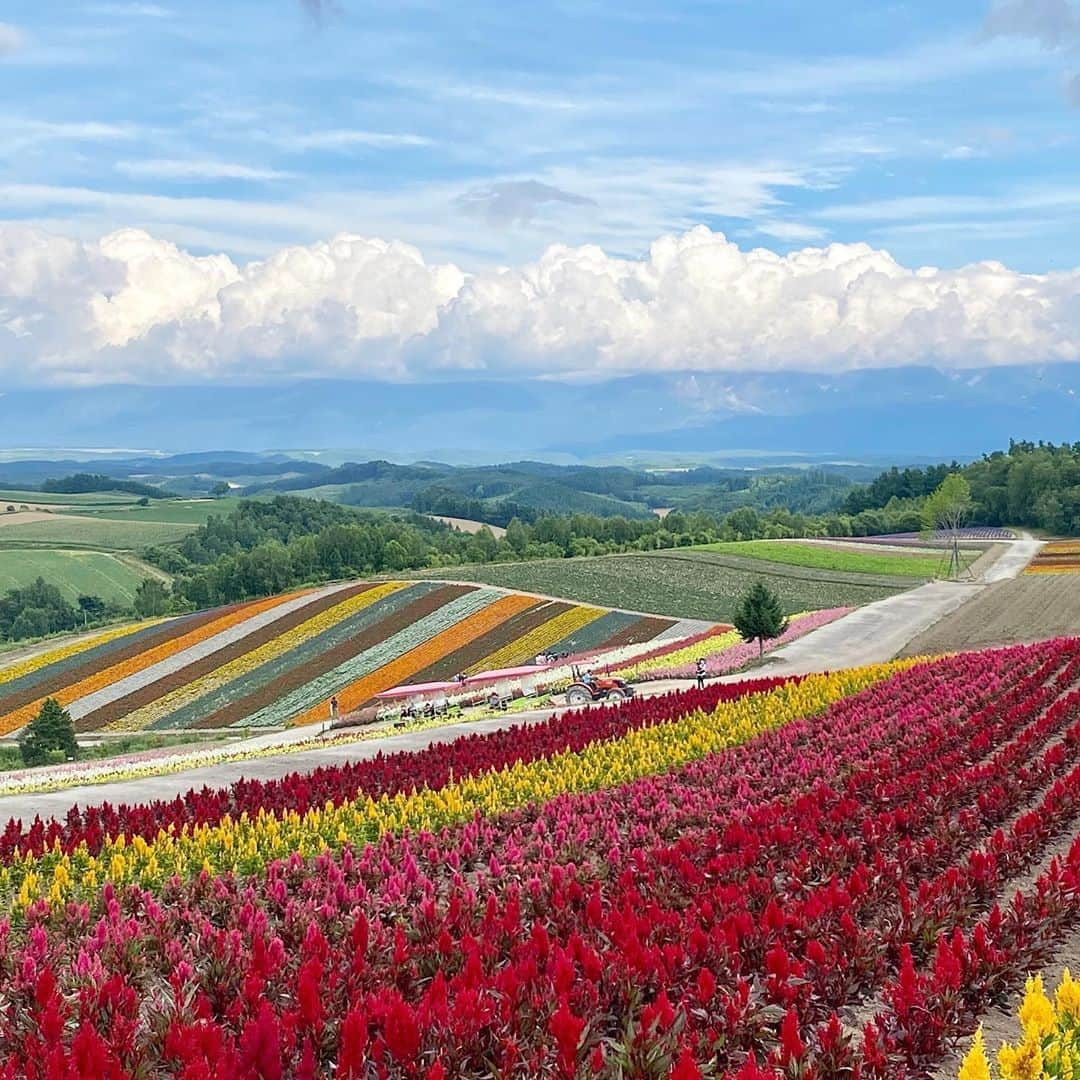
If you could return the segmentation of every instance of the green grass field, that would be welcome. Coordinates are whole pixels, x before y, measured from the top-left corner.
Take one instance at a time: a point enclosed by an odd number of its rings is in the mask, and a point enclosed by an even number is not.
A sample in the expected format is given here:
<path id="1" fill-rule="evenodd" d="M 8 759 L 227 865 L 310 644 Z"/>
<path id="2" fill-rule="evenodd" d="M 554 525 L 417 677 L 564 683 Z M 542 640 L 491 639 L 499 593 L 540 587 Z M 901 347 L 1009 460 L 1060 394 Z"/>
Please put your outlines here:
<path id="1" fill-rule="evenodd" d="M 707 551 L 799 567 L 850 573 L 906 577 L 929 580 L 941 573 L 943 566 L 943 554 L 928 554 L 916 551 L 911 553 L 848 550 L 821 544 L 775 541 L 747 541 L 704 545 L 693 550 Z M 979 553 L 960 552 L 966 567 Z"/>
<path id="2" fill-rule="evenodd" d="M 111 550 L 138 550 L 151 546 L 178 541 L 194 529 L 197 525 L 179 522 L 124 520 L 117 521 L 105 518 L 56 513 L 47 519 L 0 526 L 0 548 L 76 547 Z"/>
<path id="3" fill-rule="evenodd" d="M 149 505 L 107 506 L 84 511 L 80 508 L 74 512 L 101 519 L 138 524 L 149 523 L 178 524 L 200 527 L 212 516 L 226 516 L 238 507 L 243 500 L 237 496 L 217 499 L 199 499 L 152 501 Z"/>
<path id="4" fill-rule="evenodd" d="M 23 504 L 32 505 L 92 507 L 101 506 L 115 506 L 135 503 L 137 497 L 130 494 L 105 492 L 78 494 L 65 494 L 26 490 L 0 489 L 0 509 L 9 504 L 19 506 Z"/>
<path id="5" fill-rule="evenodd" d="M 44 550 L 0 550 L 0 593 L 12 588 L 25 586 L 40 576 L 47 582 L 57 586 L 70 602 L 75 603 L 80 594 L 98 595 L 104 599 L 130 605 L 137 587 L 145 575 L 138 572 L 137 568 L 108 553 L 88 551 Z"/>
<path id="6" fill-rule="evenodd" d="M 763 580 L 778 593 L 788 613 L 842 606 L 857 606 L 904 591 L 916 584 L 911 578 L 849 573 L 798 567 L 691 549 L 679 549 L 671 551 L 587 558 L 455 567 L 425 572 L 423 576 L 479 582 L 583 602 L 679 617 L 729 621 L 745 589 L 754 581 Z"/>

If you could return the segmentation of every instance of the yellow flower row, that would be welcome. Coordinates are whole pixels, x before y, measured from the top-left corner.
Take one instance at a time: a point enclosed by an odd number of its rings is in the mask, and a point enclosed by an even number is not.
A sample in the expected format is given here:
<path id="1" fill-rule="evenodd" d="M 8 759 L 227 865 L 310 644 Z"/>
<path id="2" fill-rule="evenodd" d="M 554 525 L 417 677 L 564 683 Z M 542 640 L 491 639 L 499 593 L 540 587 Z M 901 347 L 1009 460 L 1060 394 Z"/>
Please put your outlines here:
<path id="1" fill-rule="evenodd" d="M 743 641 L 738 631 L 729 630 L 714 634 L 693 644 L 636 664 L 631 664 L 615 673 L 622 677 L 636 677 L 652 671 L 696 662 L 700 658 L 709 657 Z"/>
<path id="2" fill-rule="evenodd" d="M 274 639 L 207 674 L 143 706 L 107 725 L 106 730 L 140 730 L 202 696 L 299 646 L 311 638 L 406 586 L 406 582 L 391 582 L 362 592 L 312 617 Z"/>
<path id="3" fill-rule="evenodd" d="M 1004 1044 L 996 1055 L 1001 1080 L 1038 1080 L 1042 1078 L 1071 1078 L 1080 1074 L 1080 983 L 1075 982 L 1066 967 L 1052 1003 L 1045 992 L 1041 975 L 1027 980 L 1024 1000 L 1018 1013 L 1023 1033 L 1023 1039 L 1015 1045 Z M 991 1071 L 980 1026 L 959 1071 L 959 1080 L 991 1080 Z"/>
<path id="4" fill-rule="evenodd" d="M 150 619 L 117 627 L 98 634 L 79 639 L 64 646 L 39 653 L 0 670 L 0 684 L 6 683 L 36 671 L 43 667 L 108 643 L 164 621 L 163 619 Z"/>
<path id="5" fill-rule="evenodd" d="M 1080 541 L 1073 540 L 1071 541 L 1052 541 L 1045 544 L 1038 553 L 1040 555 L 1053 555 L 1080 554 Z"/>
<path id="6" fill-rule="evenodd" d="M 797 684 L 786 684 L 769 692 L 723 703 L 712 713 L 697 711 L 671 722 L 639 730 L 571 752 L 474 775 L 436 791 L 426 789 L 376 799 L 365 795 L 340 805 L 277 816 L 269 812 L 168 832 L 161 830 L 153 841 L 115 837 L 94 856 L 84 846 L 69 855 L 55 849 L 38 857 L 17 854 L 0 872 L 0 894 L 16 913 L 41 896 L 56 904 L 91 894 L 107 881 L 157 887 L 175 874 L 188 878 L 202 871 L 256 873 L 272 861 L 297 852 L 305 856 L 345 844 L 362 845 L 387 832 L 434 830 L 470 819 L 477 813 L 492 815 L 559 796 L 621 785 L 642 777 L 660 773 L 733 746 L 794 719 L 820 712 L 835 702 L 918 662 L 912 659 L 824 675 L 814 675 Z"/>
<path id="7" fill-rule="evenodd" d="M 501 669 L 532 658 L 606 614 L 603 609 L 581 606 L 576 606 L 541 625 L 522 637 L 497 650 L 468 668 L 465 674 L 474 674 L 481 671 Z"/>

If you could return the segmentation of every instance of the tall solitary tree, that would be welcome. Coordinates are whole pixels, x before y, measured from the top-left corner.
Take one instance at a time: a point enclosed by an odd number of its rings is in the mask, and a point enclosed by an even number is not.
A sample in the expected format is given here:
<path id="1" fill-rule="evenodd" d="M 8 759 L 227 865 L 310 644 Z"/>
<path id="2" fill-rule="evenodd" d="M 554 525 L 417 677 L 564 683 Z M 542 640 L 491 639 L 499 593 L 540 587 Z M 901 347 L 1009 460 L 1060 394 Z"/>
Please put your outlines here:
<path id="1" fill-rule="evenodd" d="M 37 716 L 27 726 L 18 739 L 21 756 L 25 765 L 34 766 L 48 763 L 50 751 L 61 750 L 69 761 L 78 757 L 78 746 L 71 716 L 56 699 L 50 697 L 45 700 Z"/>
<path id="2" fill-rule="evenodd" d="M 733 624 L 745 641 L 757 640 L 759 647 L 759 658 L 763 655 L 764 641 L 774 639 L 782 635 L 789 625 L 780 599 L 769 587 L 759 580 L 753 584 L 744 595 L 733 617 Z"/>
<path id="3" fill-rule="evenodd" d="M 949 548 L 950 556 L 948 574 L 950 578 L 957 576 L 962 566 L 959 549 L 960 530 L 968 520 L 973 508 L 973 500 L 967 479 L 957 472 L 948 474 L 933 492 L 925 498 L 922 513 L 922 521 L 925 532 L 942 532 L 950 542 Z"/>

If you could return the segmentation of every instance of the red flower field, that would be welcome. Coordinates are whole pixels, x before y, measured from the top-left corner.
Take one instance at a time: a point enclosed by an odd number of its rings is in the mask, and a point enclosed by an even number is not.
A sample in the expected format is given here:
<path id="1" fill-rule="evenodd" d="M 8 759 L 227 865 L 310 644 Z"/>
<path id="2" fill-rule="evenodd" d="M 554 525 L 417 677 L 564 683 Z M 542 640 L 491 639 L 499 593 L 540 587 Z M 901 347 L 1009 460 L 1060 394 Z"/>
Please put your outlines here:
<path id="1" fill-rule="evenodd" d="M 1024 971 L 1043 962 L 1080 915 L 1080 843 L 1058 861 L 1044 858 L 1054 842 L 1074 830 L 1080 806 L 1080 643 L 1060 641 L 921 662 L 820 708 L 677 766 L 646 760 L 675 732 L 746 722 L 828 681 L 795 688 L 772 681 L 638 702 L 348 767 L 188 796 L 165 805 L 72 812 L 67 821 L 7 829 L 3 864 L 25 876 L 28 850 L 52 866 L 62 850 L 83 861 L 118 833 L 142 838 L 264 810 L 280 816 L 367 796 L 403 797 L 423 787 L 450 809 L 486 776 L 512 788 L 544 775 L 586 776 L 588 755 L 624 748 L 644 762 L 636 780 L 594 789 L 571 784 L 502 812 L 466 815 L 434 831 L 402 832 L 391 825 L 369 843 L 298 852 L 259 871 L 103 884 L 61 903 L 35 899 L 0 925 L 0 1076 L 380 1077 L 901 1077 L 927 1070 Z"/>

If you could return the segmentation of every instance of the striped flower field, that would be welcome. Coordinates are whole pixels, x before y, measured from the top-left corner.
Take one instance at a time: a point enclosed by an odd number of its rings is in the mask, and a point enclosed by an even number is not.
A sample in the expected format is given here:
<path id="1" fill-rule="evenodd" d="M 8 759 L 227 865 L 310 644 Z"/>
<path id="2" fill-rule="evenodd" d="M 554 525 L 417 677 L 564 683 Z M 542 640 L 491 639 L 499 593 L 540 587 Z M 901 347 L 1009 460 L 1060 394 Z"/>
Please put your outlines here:
<path id="1" fill-rule="evenodd" d="M 330 699 L 336 696 L 342 712 L 358 709 L 391 686 L 447 679 L 460 672 L 469 673 L 528 662 L 540 651 L 593 652 L 639 645 L 680 631 L 680 622 L 554 601 L 492 588 L 434 582 L 343 583 L 105 632 L 0 668 L 0 735 L 22 728 L 51 696 L 69 710 L 79 731 L 119 731 L 280 727 L 312 723 L 327 718 Z M 701 628 L 687 623 L 683 636 Z"/>
<path id="2" fill-rule="evenodd" d="M 631 1078 L 646 1080 L 786 1080 L 841 1077 L 882 1080 L 932 1075 L 959 1039 L 974 1035 L 983 1012 L 1050 959 L 1080 922 L 1080 841 L 1067 846 L 1080 820 L 1080 641 L 1074 639 L 826 673 L 723 684 L 581 711 L 279 778 L 190 791 L 169 801 L 74 807 L 53 821 L 9 822 L 0 835 L 0 1077 L 147 1077 L 388 1080 Z M 1000 1052 L 1002 1079 L 1070 1076 L 1080 996 L 1067 986 L 1054 1003 L 1032 982 L 1020 1012 L 1024 1040 Z M 444 603 L 464 620 L 495 613 L 497 603 L 459 591 Z M 976 1038 L 961 1078 L 990 1077 L 983 1037 Z"/>

